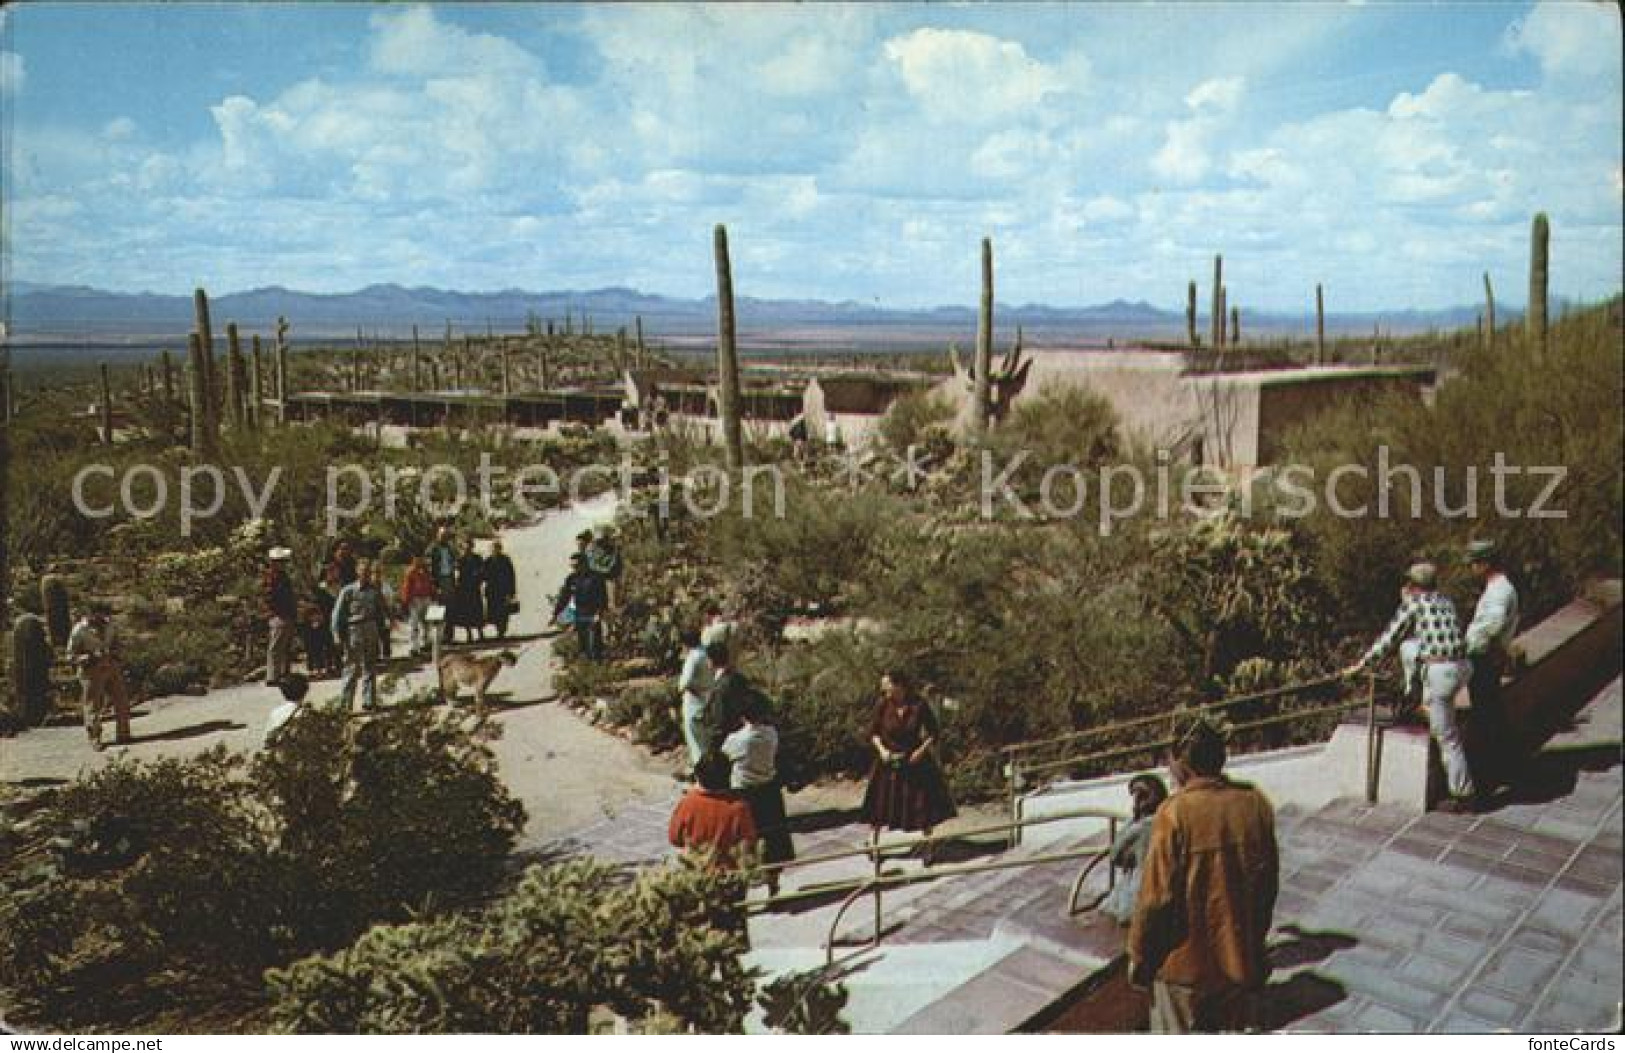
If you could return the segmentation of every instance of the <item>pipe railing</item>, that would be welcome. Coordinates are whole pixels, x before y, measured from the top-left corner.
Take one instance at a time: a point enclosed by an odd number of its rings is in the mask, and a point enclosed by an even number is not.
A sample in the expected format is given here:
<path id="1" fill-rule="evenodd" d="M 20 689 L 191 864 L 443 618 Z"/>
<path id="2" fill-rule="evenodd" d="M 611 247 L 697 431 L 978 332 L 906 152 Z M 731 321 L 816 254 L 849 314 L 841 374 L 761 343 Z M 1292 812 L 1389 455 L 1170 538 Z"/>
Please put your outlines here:
<path id="1" fill-rule="evenodd" d="M 1090 764 L 1148 754 L 1155 755 L 1178 745 L 1178 726 L 1181 721 L 1202 718 L 1247 704 L 1301 695 L 1335 686 L 1344 679 L 1336 675 L 1224 699 L 1191 708 L 1126 720 L 1056 736 L 1007 745 L 999 751 L 1006 759 L 1003 772 L 1007 781 L 1007 805 L 1012 822 L 1010 847 L 1019 845 L 1023 807 L 1023 790 L 1032 776 L 1077 769 Z M 1367 711 L 1367 753 L 1366 794 L 1368 801 L 1375 803 L 1380 775 L 1381 738 L 1377 733 L 1375 710 L 1375 673 L 1368 675 L 1365 696 L 1307 709 L 1300 709 L 1231 725 L 1230 732 L 1239 733 L 1344 713 L 1364 704 Z M 1148 741 L 1065 755 L 1056 759 L 1034 761 L 1023 759 L 1039 750 L 1085 740 L 1106 738 L 1130 730 L 1151 727 L 1166 722 L 1168 729 L 1164 735 Z"/>
<path id="2" fill-rule="evenodd" d="M 1080 910 L 1076 901 L 1084 881 L 1102 859 L 1110 855 L 1122 814 L 1106 809 L 1086 808 L 977 827 L 948 834 L 932 834 L 882 845 L 876 829 L 868 845 L 759 867 L 760 872 L 775 873 L 845 858 L 866 857 L 872 868 L 866 876 L 839 881 L 818 883 L 742 904 L 747 912 L 758 913 L 789 903 L 842 893 L 846 894 L 830 925 L 825 940 L 826 966 L 833 963 L 838 928 L 849 908 L 867 894 L 874 894 L 874 912 L 870 946 L 878 948 L 884 937 L 883 890 L 954 877 L 1028 867 L 1083 858 L 1091 860 L 1072 884 L 1065 909 L 1068 917 L 1095 908 L 1100 898 Z M 986 834 L 1007 832 L 1014 827 L 1034 826 L 1074 819 L 1104 820 L 1107 825 L 1105 845 L 986 862 L 934 866 L 928 861 L 920 871 L 886 873 L 882 868 L 885 860 L 901 851 Z M 1115 880 L 1115 868 L 1109 868 L 1107 894 Z"/>

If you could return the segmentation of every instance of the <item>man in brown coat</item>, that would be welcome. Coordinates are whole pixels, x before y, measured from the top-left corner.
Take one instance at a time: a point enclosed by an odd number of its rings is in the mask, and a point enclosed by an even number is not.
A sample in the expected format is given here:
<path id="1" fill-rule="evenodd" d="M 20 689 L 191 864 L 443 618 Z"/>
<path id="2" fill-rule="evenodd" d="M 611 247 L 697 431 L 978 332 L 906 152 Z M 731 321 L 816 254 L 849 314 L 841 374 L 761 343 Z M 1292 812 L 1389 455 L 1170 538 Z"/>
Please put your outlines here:
<path id="1" fill-rule="evenodd" d="M 1128 944 L 1131 983 L 1152 988 L 1151 1030 L 1156 1034 L 1247 1030 L 1257 1026 L 1257 996 L 1269 977 L 1265 948 L 1278 889 L 1278 858 L 1272 806 L 1258 790 L 1228 780 L 1221 772 L 1227 755 L 1221 735 L 1206 722 L 1196 721 L 1172 751 L 1169 766 L 1178 790 L 1156 813 Z"/>

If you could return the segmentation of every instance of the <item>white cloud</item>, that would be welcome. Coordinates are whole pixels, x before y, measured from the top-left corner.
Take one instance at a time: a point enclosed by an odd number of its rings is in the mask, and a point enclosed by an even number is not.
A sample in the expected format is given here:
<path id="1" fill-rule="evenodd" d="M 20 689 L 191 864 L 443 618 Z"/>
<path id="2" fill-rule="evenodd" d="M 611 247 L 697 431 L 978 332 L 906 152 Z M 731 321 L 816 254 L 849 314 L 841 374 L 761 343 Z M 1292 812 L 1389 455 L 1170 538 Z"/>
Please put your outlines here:
<path id="1" fill-rule="evenodd" d="M 25 61 L 21 55 L 10 51 L 0 51 L 0 93 L 14 96 L 22 91 L 26 78 Z"/>
<path id="2" fill-rule="evenodd" d="M 1075 57 L 1068 75 L 1031 57 L 1021 44 L 977 32 L 923 28 L 888 40 L 884 46 L 885 57 L 896 66 L 908 91 L 927 115 L 936 120 L 981 123 L 1024 115 L 1050 95 L 1075 85 L 1088 68 Z"/>
<path id="3" fill-rule="evenodd" d="M 1163 144 L 1149 161 L 1154 174 L 1177 184 L 1193 184 L 1202 180 L 1213 167 L 1209 144 L 1211 139 L 1225 127 L 1241 101 L 1245 87 L 1244 78 L 1226 77 L 1207 80 L 1199 84 L 1186 95 L 1183 101 L 1193 116 L 1165 123 Z"/>
<path id="4" fill-rule="evenodd" d="M 1185 98 L 1186 106 L 1196 112 L 1229 113 L 1237 107 L 1243 94 L 1245 83 L 1242 77 L 1224 77 L 1205 81 L 1192 90 Z"/>
<path id="5" fill-rule="evenodd" d="M 1617 4 L 1590 0 L 1542 0 L 1522 19 L 1512 25 L 1506 35 L 1506 42 L 1514 51 L 1534 56 L 1548 77 L 1568 80 L 1608 75 L 1618 84 L 1621 55 L 1621 16 Z"/>
<path id="6" fill-rule="evenodd" d="M 533 55 L 508 40 L 487 34 L 473 33 L 439 20 L 431 7 L 414 6 L 408 8 L 383 11 L 372 16 L 370 22 L 373 32 L 368 48 L 369 66 L 378 73 L 416 77 L 440 75 L 465 76 L 472 74 L 535 76 L 541 73 L 540 63 Z"/>
<path id="7" fill-rule="evenodd" d="M 103 134 L 106 138 L 117 141 L 127 140 L 135 137 L 137 126 L 133 119 L 126 116 L 121 116 L 110 121 L 103 127 Z"/>

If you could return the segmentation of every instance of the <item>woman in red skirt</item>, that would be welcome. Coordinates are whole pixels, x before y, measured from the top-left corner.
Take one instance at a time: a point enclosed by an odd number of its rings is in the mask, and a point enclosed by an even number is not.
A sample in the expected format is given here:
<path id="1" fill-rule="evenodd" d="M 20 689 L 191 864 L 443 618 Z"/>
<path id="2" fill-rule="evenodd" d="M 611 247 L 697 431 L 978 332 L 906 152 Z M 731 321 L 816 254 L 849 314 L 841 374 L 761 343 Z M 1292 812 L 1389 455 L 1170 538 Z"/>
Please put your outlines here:
<path id="1" fill-rule="evenodd" d="M 870 740 L 877 753 L 864 799 L 863 816 L 877 832 L 881 828 L 922 832 L 929 837 L 935 825 L 957 814 L 933 750 L 940 730 L 930 706 L 916 696 L 907 677 L 895 670 L 881 677 L 880 694 L 870 728 Z"/>

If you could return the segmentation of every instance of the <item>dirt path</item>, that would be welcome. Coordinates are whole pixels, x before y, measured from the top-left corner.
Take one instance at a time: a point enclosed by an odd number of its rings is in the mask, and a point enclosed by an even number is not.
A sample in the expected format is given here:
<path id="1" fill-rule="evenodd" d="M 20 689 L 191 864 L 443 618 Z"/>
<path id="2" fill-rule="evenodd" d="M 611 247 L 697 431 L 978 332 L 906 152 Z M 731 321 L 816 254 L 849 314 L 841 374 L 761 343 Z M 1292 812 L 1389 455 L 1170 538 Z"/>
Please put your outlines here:
<path id="1" fill-rule="evenodd" d="M 551 596 L 564 577 L 575 533 L 613 517 L 613 494 L 550 515 L 537 524 L 504 532 L 504 543 L 517 568 L 520 610 L 509 630 L 518 640 L 518 665 L 501 673 L 493 686 L 493 699 L 510 707 L 492 715 L 503 732 L 492 744 L 506 784 L 526 807 L 530 819 L 523 842 L 531 846 L 611 817 L 628 805 L 673 795 L 672 765 L 590 725 L 554 700 L 551 641 L 539 635 L 547 625 Z M 16 738 L 0 739 L 0 782 L 34 786 L 64 783 L 121 755 L 139 759 L 192 755 L 220 744 L 241 752 L 259 749 L 266 719 L 281 697 L 260 684 L 248 684 L 195 696 L 174 696 L 150 700 L 135 709 L 133 744 L 96 754 L 79 726 L 33 729 Z M 426 663 L 404 674 L 394 693 L 401 694 L 433 682 Z M 337 696 L 338 681 L 323 681 L 312 686 L 311 701 L 318 704 Z M 406 653 L 404 625 L 395 636 L 394 654 Z"/>

